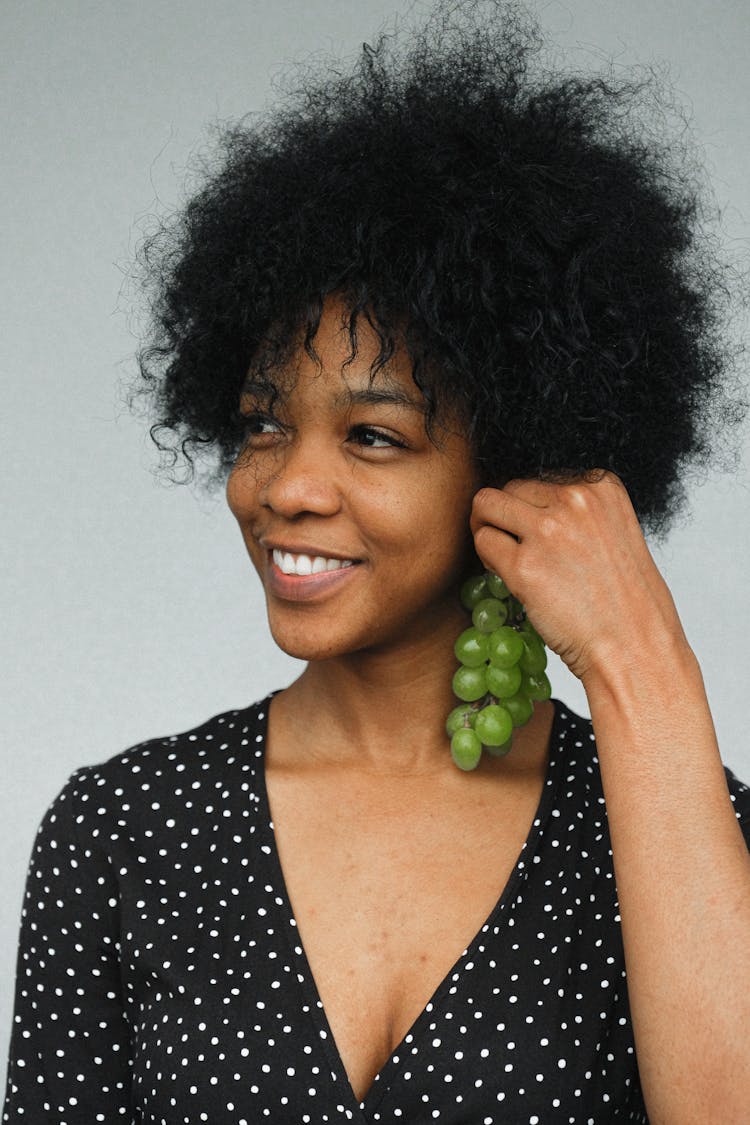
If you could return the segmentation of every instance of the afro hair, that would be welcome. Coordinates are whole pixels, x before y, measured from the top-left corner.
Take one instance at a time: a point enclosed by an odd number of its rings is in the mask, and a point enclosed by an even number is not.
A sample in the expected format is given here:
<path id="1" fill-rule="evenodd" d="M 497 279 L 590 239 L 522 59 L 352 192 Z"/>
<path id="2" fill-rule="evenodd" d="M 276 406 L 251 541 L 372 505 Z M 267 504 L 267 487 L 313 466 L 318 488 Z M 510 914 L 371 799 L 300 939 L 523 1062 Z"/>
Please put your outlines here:
<path id="1" fill-rule="evenodd" d="M 400 341 L 407 346 L 413 377 L 425 398 L 428 430 L 448 406 L 458 413 L 488 484 L 521 477 L 563 478 L 607 468 L 622 477 L 644 529 L 662 535 L 685 499 L 685 468 L 706 464 L 746 409 L 733 378 L 741 349 L 725 331 L 737 269 L 724 260 L 708 224 L 702 170 L 682 129 L 660 140 L 655 123 L 669 114 L 663 83 L 654 71 L 576 73 L 545 64 L 545 43 L 533 18 L 514 0 L 442 0 L 421 27 L 384 32 L 347 67 L 333 59 L 307 65 L 269 109 L 225 128 L 193 198 L 147 238 L 139 258 L 151 314 L 138 365 L 156 420 L 151 433 L 172 469 L 208 451 L 220 476 L 231 467 L 244 443 L 239 390 L 249 370 L 277 395 L 284 368 L 301 339 L 311 356 L 326 294 L 340 294 L 348 312 L 353 354 L 358 317 L 364 314 L 381 341 L 372 379 Z"/>

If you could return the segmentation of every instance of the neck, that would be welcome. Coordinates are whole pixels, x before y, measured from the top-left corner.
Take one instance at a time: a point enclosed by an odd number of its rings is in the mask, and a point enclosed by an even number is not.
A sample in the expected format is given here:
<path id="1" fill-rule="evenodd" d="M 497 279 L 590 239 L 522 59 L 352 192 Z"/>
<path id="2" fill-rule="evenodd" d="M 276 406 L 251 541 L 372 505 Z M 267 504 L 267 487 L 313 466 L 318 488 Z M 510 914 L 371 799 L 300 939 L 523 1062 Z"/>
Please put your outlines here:
<path id="1" fill-rule="evenodd" d="M 452 648 L 456 638 L 469 622 L 465 612 L 460 607 L 446 615 L 429 634 L 384 650 L 360 652 L 309 663 L 298 680 L 275 698 L 273 708 L 276 725 L 282 725 L 290 744 L 311 747 L 317 759 L 374 772 L 427 772 L 443 766 L 450 758 L 444 724 L 450 709 L 458 703 L 451 690 L 451 679 L 457 665 Z"/>
<path id="2" fill-rule="evenodd" d="M 455 616 L 437 623 L 431 637 L 417 637 L 409 644 L 377 652 L 369 651 L 309 663 L 300 677 L 272 701 L 269 725 L 276 763 L 295 768 L 329 768 L 393 778 L 443 775 L 457 781 L 459 772 L 452 761 L 444 725 L 446 717 L 457 702 L 451 690 L 451 679 L 457 665 L 452 646 L 467 622 L 466 614 L 458 607 Z M 477 772 L 502 775 L 544 768 L 553 710 L 552 703 L 537 704 L 530 722 L 515 732 L 513 749 L 506 758 L 483 758 Z"/>

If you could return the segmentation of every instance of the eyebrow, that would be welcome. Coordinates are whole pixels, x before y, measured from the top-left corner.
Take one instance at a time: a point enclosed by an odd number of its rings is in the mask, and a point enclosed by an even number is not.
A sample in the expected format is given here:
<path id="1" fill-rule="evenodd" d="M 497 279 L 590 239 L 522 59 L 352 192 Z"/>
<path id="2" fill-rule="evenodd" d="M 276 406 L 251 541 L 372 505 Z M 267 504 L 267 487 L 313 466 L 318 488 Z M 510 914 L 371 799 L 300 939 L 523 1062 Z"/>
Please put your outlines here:
<path id="1" fill-rule="evenodd" d="M 260 400 L 267 400 L 271 398 L 274 393 L 274 388 L 272 384 L 268 382 L 259 382 L 249 377 L 244 380 L 240 390 L 241 395 L 251 395 Z"/>
<path id="2" fill-rule="evenodd" d="M 405 406 L 421 413 L 425 412 L 423 407 L 405 391 L 397 388 L 383 389 L 374 387 L 352 389 L 342 392 L 335 397 L 334 401 L 335 407 L 343 407 L 357 405 L 392 405 Z"/>
<path id="3" fill-rule="evenodd" d="M 339 409 L 357 405 L 393 405 L 406 407 L 421 413 L 425 413 L 424 406 L 399 387 L 379 387 L 371 386 L 357 389 L 348 388 L 335 396 L 333 401 L 335 408 Z M 275 391 L 271 384 L 247 379 L 240 390 L 242 394 L 252 395 L 262 401 L 270 399 Z"/>

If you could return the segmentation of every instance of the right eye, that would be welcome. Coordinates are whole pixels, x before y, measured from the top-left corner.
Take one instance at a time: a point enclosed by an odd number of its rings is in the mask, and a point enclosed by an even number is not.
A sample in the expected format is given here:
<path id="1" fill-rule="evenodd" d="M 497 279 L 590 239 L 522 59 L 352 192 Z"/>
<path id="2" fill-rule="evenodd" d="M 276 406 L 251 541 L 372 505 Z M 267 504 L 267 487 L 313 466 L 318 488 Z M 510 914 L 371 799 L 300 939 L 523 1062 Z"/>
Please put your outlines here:
<path id="1" fill-rule="evenodd" d="M 255 412 L 241 413 L 241 422 L 245 437 L 247 443 L 257 444 L 258 440 L 281 433 L 282 427 L 278 421 L 266 414 Z"/>

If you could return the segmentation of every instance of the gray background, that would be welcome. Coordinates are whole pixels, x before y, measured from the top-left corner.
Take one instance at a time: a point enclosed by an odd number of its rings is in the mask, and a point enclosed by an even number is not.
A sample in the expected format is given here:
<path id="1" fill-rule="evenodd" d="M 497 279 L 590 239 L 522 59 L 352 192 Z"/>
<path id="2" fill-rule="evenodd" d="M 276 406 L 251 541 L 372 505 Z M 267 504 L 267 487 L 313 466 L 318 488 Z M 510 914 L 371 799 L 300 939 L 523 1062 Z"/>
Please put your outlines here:
<path id="1" fill-rule="evenodd" d="M 1 20 L 3 143 L 2 445 L 3 525 L 2 812 L 0 1037 L 9 1030 L 18 923 L 25 872 L 37 825 L 50 801 L 76 766 L 103 760 L 143 738 L 187 728 L 221 710 L 246 704 L 292 679 L 299 665 L 275 649 L 266 631 L 260 588 L 221 496 L 213 500 L 157 484 L 149 471 L 155 462 L 142 425 L 125 414 L 118 386 L 132 371 L 133 329 L 120 288 L 143 223 L 156 204 L 177 204 L 189 155 L 206 141 L 206 125 L 259 108 L 272 93 L 271 78 L 311 50 L 355 52 L 364 38 L 371 41 L 385 19 L 413 6 L 393 0 L 299 0 L 268 4 L 239 0 L 4 2 Z M 536 0 L 542 23 L 561 45 L 576 48 L 583 66 L 595 66 L 602 51 L 622 62 L 667 60 L 678 91 L 691 110 L 734 252 L 747 255 L 750 217 L 748 139 L 750 8 L 745 0 Z M 740 775 L 750 779 L 750 747 L 745 720 L 750 600 L 746 579 L 750 536 L 750 430 L 738 474 L 715 475 L 692 494 L 691 515 L 656 554 L 703 668 L 725 759 Z M 581 687 L 556 663 L 553 668 L 554 691 L 582 714 L 587 710 Z"/>

